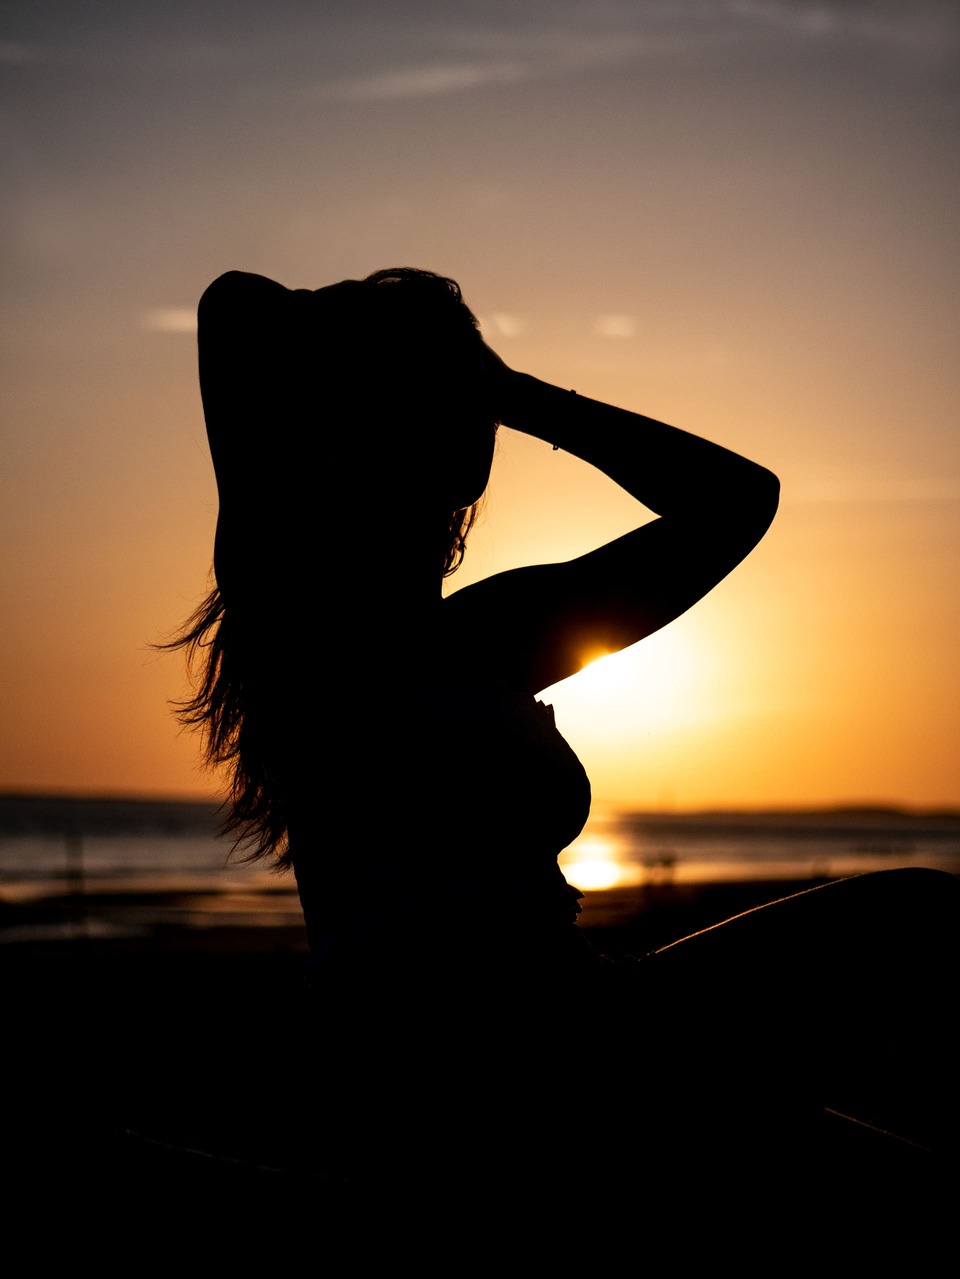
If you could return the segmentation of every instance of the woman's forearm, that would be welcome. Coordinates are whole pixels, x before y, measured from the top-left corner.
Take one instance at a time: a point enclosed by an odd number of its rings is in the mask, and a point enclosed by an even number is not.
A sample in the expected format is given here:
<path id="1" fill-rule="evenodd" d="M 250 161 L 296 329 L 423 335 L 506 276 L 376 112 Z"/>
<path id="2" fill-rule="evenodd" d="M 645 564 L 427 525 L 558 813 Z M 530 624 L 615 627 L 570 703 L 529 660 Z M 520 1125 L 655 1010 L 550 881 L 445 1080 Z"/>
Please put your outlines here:
<path id="1" fill-rule="evenodd" d="M 738 512 L 746 519 L 768 525 L 776 510 L 780 483 L 770 471 L 721 446 L 651 418 L 599 402 L 556 387 L 528 375 L 511 371 L 500 385 L 503 424 L 542 439 L 597 467 L 654 513 L 662 516 L 707 517 L 721 508 L 727 521 Z"/>

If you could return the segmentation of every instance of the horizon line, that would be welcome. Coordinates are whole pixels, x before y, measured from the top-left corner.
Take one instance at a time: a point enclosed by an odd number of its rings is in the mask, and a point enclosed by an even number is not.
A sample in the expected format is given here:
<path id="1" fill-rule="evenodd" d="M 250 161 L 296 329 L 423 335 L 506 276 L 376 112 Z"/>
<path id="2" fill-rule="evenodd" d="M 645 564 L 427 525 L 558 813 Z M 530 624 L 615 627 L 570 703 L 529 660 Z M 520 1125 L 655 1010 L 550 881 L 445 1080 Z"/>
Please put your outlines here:
<path id="1" fill-rule="evenodd" d="M 913 816 L 951 816 L 960 818 L 960 804 L 945 803 L 920 804 L 894 800 L 839 800 L 801 803 L 785 801 L 761 804 L 727 804 L 717 803 L 685 806 L 639 805 L 628 802 L 595 798 L 591 812 L 593 817 L 606 810 L 660 817 L 725 815 L 879 813 Z M 12 801 L 163 804 L 221 808 L 228 802 L 229 796 L 101 790 L 0 787 L 0 803 Z"/>

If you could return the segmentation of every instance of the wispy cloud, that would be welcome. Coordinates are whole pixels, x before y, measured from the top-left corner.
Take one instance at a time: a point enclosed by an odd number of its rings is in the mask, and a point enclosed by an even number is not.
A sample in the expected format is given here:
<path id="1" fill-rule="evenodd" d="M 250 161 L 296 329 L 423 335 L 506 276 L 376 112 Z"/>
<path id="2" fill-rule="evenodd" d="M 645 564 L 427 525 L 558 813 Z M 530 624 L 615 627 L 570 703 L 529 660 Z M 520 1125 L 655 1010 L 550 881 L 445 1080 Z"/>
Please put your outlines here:
<path id="1" fill-rule="evenodd" d="M 638 329 L 636 317 L 628 314 L 603 314 L 596 317 L 592 324 L 593 331 L 599 336 L 607 338 L 626 339 L 636 336 Z"/>
<path id="2" fill-rule="evenodd" d="M 811 35 L 823 35 L 836 30 L 842 23 L 842 15 L 837 6 L 820 3 L 810 3 L 805 0 L 753 0 L 729 0 L 728 10 L 737 16 L 783 27 Z"/>
<path id="3" fill-rule="evenodd" d="M 381 63 L 345 75 L 337 73 L 303 90 L 309 100 L 357 103 L 438 97 L 500 85 L 523 83 L 686 54 L 693 50 L 781 35 L 806 39 L 833 38 L 891 45 L 915 54 L 939 55 L 960 45 L 960 12 L 947 0 L 918 0 L 910 6 L 885 0 L 857 7 L 838 0 L 726 0 L 725 4 L 691 0 L 650 0 L 642 4 L 613 1 L 599 8 L 594 4 L 566 5 L 544 21 L 533 8 L 526 26 L 506 27 L 453 21 L 429 32 L 409 25 L 395 31 L 392 49 L 380 47 L 370 60 Z"/>
<path id="4" fill-rule="evenodd" d="M 960 43 L 960 12 L 954 0 L 915 0 L 909 4 L 896 0 L 877 0 L 867 5 L 852 5 L 846 0 L 728 0 L 728 10 L 733 15 L 754 22 L 813 37 L 826 37 L 837 35 L 867 43 L 890 45 L 914 54 L 942 54 L 956 49 Z"/>
<path id="5" fill-rule="evenodd" d="M 522 66 L 514 61 L 484 64 L 450 63 L 376 74 L 355 76 L 336 81 L 308 95 L 322 100 L 350 102 L 379 101 L 430 97 L 463 91 L 498 83 L 514 82 L 525 78 Z"/>
<path id="6" fill-rule="evenodd" d="M 395 68 L 335 78 L 307 91 L 306 96 L 318 101 L 367 102 L 430 97 L 501 84 L 517 83 L 629 61 L 650 44 L 650 40 L 631 30 L 591 36 L 579 31 L 548 30 L 506 33 L 493 30 L 459 32 L 451 42 L 458 48 L 446 57 L 438 50 L 438 58 Z"/>
<path id="7" fill-rule="evenodd" d="M 519 337 L 527 331 L 527 323 L 523 318 L 512 313 L 495 312 L 479 317 L 481 327 L 485 334 L 508 338 Z"/>
<path id="8" fill-rule="evenodd" d="M 197 328 L 196 309 L 187 307 L 162 307 L 147 309 L 140 314 L 140 326 L 151 331 L 171 333 L 195 333 Z"/>
<path id="9" fill-rule="evenodd" d="M 80 65 L 104 68 L 141 66 L 149 75 L 219 76 L 229 83 L 238 76 L 299 87 L 291 90 L 310 100 L 355 103 L 424 99 L 685 55 L 699 50 L 762 39 L 840 39 L 886 45 L 930 59 L 953 55 L 960 46 L 960 9 L 954 0 L 876 0 L 860 5 L 846 0 L 598 0 L 531 0 L 504 20 L 500 12 L 487 15 L 480 4 L 425 7 L 420 13 L 379 1 L 333 12 L 280 0 L 229 28 L 213 20 L 202 6 L 195 6 L 187 20 L 159 10 L 148 39 L 137 23 L 120 21 L 105 28 L 74 21 L 51 37 L 0 40 L 0 66 Z"/>

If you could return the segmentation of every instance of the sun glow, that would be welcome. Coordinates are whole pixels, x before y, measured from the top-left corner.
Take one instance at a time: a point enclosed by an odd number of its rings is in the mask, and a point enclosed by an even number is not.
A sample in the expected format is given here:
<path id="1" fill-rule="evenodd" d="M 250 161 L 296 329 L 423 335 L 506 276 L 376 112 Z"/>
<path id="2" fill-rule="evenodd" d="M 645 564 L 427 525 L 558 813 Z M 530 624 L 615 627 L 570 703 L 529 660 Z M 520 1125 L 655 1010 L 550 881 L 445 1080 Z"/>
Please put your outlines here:
<path id="1" fill-rule="evenodd" d="M 605 697 L 616 695 L 622 686 L 620 665 L 614 660 L 618 654 L 602 652 L 589 659 L 580 670 L 578 677 L 585 692 L 592 696 Z"/>
<path id="2" fill-rule="evenodd" d="M 559 723 L 575 733 L 601 729 L 608 738 L 620 731 L 632 735 L 639 716 L 647 731 L 685 726 L 700 718 L 709 702 L 705 688 L 708 675 L 705 654 L 693 625 L 670 627 L 619 653 L 597 655 L 576 674 L 545 691 L 542 698 L 555 706 Z"/>

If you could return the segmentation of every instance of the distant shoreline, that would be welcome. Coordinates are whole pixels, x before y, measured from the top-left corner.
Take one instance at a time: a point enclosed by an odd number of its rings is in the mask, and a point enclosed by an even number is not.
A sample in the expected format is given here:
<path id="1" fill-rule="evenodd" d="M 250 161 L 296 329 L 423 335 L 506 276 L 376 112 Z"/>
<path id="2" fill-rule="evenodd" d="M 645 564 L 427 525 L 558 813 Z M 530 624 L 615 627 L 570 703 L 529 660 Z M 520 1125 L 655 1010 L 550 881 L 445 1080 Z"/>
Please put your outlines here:
<path id="1" fill-rule="evenodd" d="M 170 834 L 219 834 L 223 800 L 20 791 L 0 791 L 0 835 L 81 833 L 86 834 L 118 834 L 127 831 L 148 829 Z M 919 808 L 893 804 L 841 804 L 803 807 L 713 808 L 668 811 L 622 807 L 597 801 L 591 822 L 614 821 L 618 826 L 679 833 L 692 826 L 700 830 L 708 827 L 716 834 L 757 833 L 769 824 L 819 832 L 828 829 L 842 830 L 879 823 L 902 823 L 906 828 L 960 827 L 960 808 L 946 807 Z"/>

